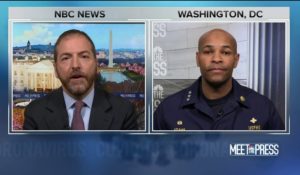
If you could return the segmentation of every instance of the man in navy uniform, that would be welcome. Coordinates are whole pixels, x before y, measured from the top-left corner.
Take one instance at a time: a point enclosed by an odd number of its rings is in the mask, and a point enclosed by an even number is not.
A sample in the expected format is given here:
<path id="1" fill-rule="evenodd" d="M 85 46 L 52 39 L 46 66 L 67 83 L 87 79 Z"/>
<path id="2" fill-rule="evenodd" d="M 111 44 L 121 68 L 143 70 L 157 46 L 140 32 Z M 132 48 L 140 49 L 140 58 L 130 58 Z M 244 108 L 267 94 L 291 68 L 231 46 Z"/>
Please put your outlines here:
<path id="1" fill-rule="evenodd" d="M 239 55 L 237 52 L 237 43 L 234 37 L 229 33 L 220 29 L 214 29 L 206 33 L 199 38 L 198 49 L 196 56 L 197 65 L 200 67 L 201 75 L 191 86 L 176 93 L 168 97 L 159 105 L 154 114 L 154 130 L 284 130 L 284 125 L 278 113 L 273 104 L 269 99 L 246 87 L 242 86 L 232 77 L 233 69 L 237 66 L 239 59 Z"/>

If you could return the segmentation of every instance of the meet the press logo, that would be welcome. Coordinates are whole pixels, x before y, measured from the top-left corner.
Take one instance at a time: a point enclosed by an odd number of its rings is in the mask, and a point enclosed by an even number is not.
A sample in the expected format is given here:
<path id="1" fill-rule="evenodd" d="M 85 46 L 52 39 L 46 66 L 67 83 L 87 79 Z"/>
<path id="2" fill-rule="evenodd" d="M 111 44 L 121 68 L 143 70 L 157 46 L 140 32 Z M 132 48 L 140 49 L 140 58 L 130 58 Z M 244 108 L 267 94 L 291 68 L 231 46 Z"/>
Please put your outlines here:
<path id="1" fill-rule="evenodd" d="M 241 143 L 237 144 L 230 144 L 229 153 L 230 151 L 230 156 L 278 156 L 279 154 L 279 146 L 278 144 L 270 143 Z"/>

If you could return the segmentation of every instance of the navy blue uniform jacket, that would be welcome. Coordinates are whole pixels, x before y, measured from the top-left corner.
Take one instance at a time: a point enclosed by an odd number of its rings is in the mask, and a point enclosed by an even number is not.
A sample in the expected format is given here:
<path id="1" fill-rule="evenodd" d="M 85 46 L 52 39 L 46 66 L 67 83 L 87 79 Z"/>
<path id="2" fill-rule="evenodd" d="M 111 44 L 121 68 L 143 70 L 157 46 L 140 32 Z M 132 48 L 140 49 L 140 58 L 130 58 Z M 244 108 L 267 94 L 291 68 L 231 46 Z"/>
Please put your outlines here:
<path id="1" fill-rule="evenodd" d="M 220 113 L 216 116 L 213 115 L 213 111 L 208 105 L 200 89 L 201 77 L 189 87 L 178 92 L 170 96 L 163 100 L 154 113 L 154 130 L 284 130 L 284 125 L 279 115 L 272 102 L 266 97 L 259 94 L 253 90 L 240 85 L 237 81 L 233 79 L 233 94 L 226 102 L 223 107 L 222 113 Z"/>
<path id="2" fill-rule="evenodd" d="M 89 130 L 138 130 L 137 120 L 137 116 L 135 113 L 134 106 L 129 102 L 121 97 L 115 96 L 106 92 L 102 89 L 98 87 L 95 87 L 95 91 L 94 98 L 91 111 L 89 123 Z M 26 107 L 25 114 L 25 119 L 23 129 L 28 130 L 65 130 L 69 129 L 68 115 L 65 104 L 62 88 L 57 89 L 46 96 L 36 100 L 32 102 Z"/>

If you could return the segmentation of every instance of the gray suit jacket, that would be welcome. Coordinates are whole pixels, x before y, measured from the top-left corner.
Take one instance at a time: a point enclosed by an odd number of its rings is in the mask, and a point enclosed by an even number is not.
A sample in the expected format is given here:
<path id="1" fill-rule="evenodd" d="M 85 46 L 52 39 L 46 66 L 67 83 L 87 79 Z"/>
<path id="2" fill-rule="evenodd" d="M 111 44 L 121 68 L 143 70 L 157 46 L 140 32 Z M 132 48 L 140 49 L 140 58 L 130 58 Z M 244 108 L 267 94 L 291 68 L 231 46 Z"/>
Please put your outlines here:
<path id="1" fill-rule="evenodd" d="M 99 87 L 95 87 L 95 94 L 92 106 L 90 119 L 89 122 L 89 130 L 138 130 L 137 121 L 137 116 L 135 113 L 134 107 L 131 103 L 120 97 L 114 96 L 106 92 Z M 25 110 L 25 119 L 23 127 L 24 130 L 68 130 L 69 128 L 68 115 L 65 104 L 62 88 L 60 88 L 47 95 L 30 103 Z"/>

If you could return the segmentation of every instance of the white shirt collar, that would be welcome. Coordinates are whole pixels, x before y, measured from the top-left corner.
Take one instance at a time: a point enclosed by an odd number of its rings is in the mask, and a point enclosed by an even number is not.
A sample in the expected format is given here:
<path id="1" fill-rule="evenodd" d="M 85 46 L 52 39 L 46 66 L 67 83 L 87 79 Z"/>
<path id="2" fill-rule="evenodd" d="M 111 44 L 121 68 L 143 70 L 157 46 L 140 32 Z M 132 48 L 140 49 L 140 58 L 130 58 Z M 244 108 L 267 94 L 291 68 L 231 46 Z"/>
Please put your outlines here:
<path id="1" fill-rule="evenodd" d="M 92 106 L 94 95 L 94 88 L 91 89 L 91 90 L 82 100 L 85 104 L 87 107 L 91 108 Z M 76 101 L 73 97 L 69 96 L 63 89 L 63 94 L 66 106 L 67 109 L 72 108 L 74 103 L 77 101 L 77 99 Z"/>

